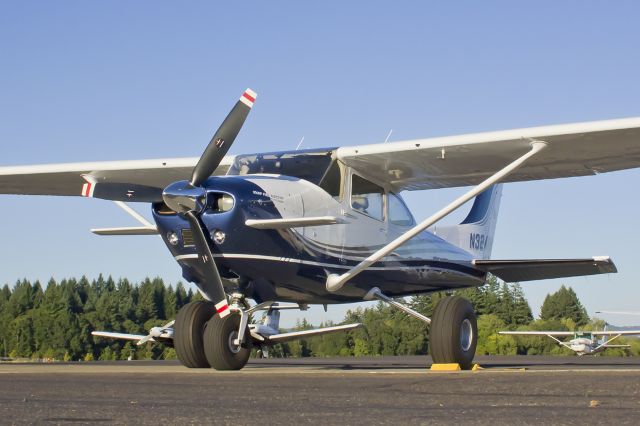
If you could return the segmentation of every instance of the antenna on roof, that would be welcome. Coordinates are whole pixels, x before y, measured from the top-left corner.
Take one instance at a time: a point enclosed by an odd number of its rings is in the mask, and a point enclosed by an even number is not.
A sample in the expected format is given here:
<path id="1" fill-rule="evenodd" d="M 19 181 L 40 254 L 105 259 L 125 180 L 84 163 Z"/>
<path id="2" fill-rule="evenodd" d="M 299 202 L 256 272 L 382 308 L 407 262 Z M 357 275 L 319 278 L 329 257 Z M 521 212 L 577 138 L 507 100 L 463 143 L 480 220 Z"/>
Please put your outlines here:
<path id="1" fill-rule="evenodd" d="M 296 147 L 295 151 L 296 150 L 297 151 L 300 147 L 302 144 L 304 140 L 304 136 L 303 136 L 300 141 Z"/>
<path id="2" fill-rule="evenodd" d="M 387 143 L 388 142 L 393 131 L 393 129 L 390 129 L 390 130 L 385 140 L 384 139 L 384 143 Z"/>

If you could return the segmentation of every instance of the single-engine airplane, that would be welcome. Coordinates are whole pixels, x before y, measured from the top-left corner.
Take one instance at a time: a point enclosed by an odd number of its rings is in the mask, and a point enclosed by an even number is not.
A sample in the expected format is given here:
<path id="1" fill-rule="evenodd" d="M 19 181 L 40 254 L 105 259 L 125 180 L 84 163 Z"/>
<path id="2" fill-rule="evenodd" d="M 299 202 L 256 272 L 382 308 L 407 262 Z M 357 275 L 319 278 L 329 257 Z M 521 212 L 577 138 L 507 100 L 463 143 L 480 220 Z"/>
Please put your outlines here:
<path id="1" fill-rule="evenodd" d="M 499 334 L 504 335 L 537 336 L 547 336 L 555 341 L 560 345 L 574 351 L 578 356 L 589 355 L 593 355 L 601 352 L 608 348 L 627 348 L 631 345 L 623 345 L 609 344 L 614 340 L 623 335 L 640 335 L 640 330 L 605 330 L 603 331 L 504 331 L 500 331 Z M 569 341 L 560 340 L 559 337 L 566 337 L 573 336 Z M 598 339 L 599 336 L 603 338 Z"/>
<path id="2" fill-rule="evenodd" d="M 181 267 L 184 278 L 195 284 L 207 300 L 190 303 L 179 311 L 172 326 L 152 331 L 151 338 L 174 345 L 181 364 L 193 368 L 240 369 L 246 364 L 252 345 L 264 346 L 301 336 L 278 331 L 279 310 L 318 304 L 349 303 L 365 300 L 381 299 L 430 325 L 430 351 L 436 363 L 459 363 L 464 369 L 471 366 L 477 343 L 476 315 L 469 301 L 455 295 L 441 300 L 430 319 L 394 299 L 403 296 L 483 285 L 489 273 L 510 282 L 617 272 L 613 261 L 605 256 L 576 259 L 495 260 L 490 258 L 503 183 L 596 174 L 640 166 L 640 117 L 367 145 L 239 155 L 226 155 L 256 100 L 256 93 L 247 89 L 229 113 L 200 158 L 188 158 L 0 167 L 0 193 L 13 194 L 80 196 L 112 200 L 139 221 L 142 226 L 92 229 L 98 235 L 159 235 Z M 471 190 L 418 224 L 399 195 L 403 190 L 430 190 L 471 185 Z M 467 218 L 456 226 L 435 226 L 438 221 L 473 198 L 473 204 Z M 149 203 L 155 224 L 138 215 L 126 202 Z M 339 331 L 359 327 L 359 323 L 308 331 L 305 335 Z M 250 324 L 253 312 L 267 311 L 263 323 Z"/>

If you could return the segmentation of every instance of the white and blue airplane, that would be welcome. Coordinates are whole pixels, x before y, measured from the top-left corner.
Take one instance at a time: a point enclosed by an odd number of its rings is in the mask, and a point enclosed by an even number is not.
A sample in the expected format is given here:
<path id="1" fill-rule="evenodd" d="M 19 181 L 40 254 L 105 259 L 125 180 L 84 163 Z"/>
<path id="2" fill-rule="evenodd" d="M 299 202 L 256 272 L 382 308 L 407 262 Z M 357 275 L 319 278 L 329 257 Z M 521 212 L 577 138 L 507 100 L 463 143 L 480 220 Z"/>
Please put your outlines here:
<path id="1" fill-rule="evenodd" d="M 151 335 L 129 337 L 139 341 L 157 340 L 174 346 L 181 362 L 189 368 L 212 367 L 222 370 L 239 369 L 246 365 L 252 345 L 264 346 L 306 335 L 348 330 L 360 324 L 326 328 L 299 333 L 279 333 L 279 310 L 318 304 L 349 303 L 365 300 L 381 299 L 430 325 L 430 350 L 435 363 L 459 363 L 464 369 L 471 366 L 477 342 L 476 316 L 470 303 L 457 295 L 442 299 L 429 319 L 393 298 L 483 285 L 489 273 L 510 282 L 617 272 L 610 257 L 574 259 L 495 260 L 490 258 L 503 183 L 509 182 L 591 175 L 640 166 L 640 118 L 550 126 L 377 144 L 242 155 L 226 155 L 257 98 L 255 92 L 247 90 L 229 113 L 200 158 L 187 158 L 0 167 L 0 193 L 91 197 L 112 200 L 141 222 L 140 227 L 91 230 L 100 235 L 159 235 L 181 267 L 184 278 L 196 285 L 207 300 L 190 303 L 180 310 L 173 325 L 153 330 Z M 418 224 L 399 194 L 406 190 L 433 190 L 452 187 L 472 187 L 468 192 Z M 457 226 L 436 226 L 437 222 L 475 197 L 469 216 Z M 150 203 L 153 224 L 129 207 L 126 202 Z M 267 313 L 263 323 L 250 324 L 251 313 L 262 310 Z"/>

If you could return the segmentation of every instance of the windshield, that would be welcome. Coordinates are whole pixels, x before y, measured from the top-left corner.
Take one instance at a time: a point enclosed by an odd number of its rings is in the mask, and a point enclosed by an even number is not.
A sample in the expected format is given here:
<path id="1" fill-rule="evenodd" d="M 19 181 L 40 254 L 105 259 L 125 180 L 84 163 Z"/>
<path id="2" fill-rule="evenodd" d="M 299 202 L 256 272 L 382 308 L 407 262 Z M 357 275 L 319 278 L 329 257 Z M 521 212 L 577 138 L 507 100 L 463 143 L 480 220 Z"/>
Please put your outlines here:
<path id="1" fill-rule="evenodd" d="M 332 156 L 334 149 L 312 150 L 311 150 L 241 155 L 236 156 L 233 164 L 228 171 L 227 175 L 268 174 L 276 174 L 300 178 L 319 185 L 325 176 L 332 175 L 330 172 L 330 167 L 334 162 Z"/>

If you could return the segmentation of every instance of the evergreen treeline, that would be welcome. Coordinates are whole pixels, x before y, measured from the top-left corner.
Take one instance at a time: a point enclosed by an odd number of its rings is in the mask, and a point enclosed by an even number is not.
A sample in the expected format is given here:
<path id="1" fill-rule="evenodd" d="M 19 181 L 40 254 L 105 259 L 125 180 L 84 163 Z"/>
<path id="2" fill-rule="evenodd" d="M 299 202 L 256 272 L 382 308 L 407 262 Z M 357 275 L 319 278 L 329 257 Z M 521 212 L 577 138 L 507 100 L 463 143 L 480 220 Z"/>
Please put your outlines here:
<path id="1" fill-rule="evenodd" d="M 0 290 L 0 356 L 13 357 L 48 358 L 61 360 L 125 359 L 136 349 L 136 358 L 171 358 L 176 356 L 172 349 L 157 345 L 147 345 L 138 348 L 130 342 L 115 341 L 90 336 L 92 330 L 101 330 L 140 334 L 146 334 L 151 327 L 163 324 L 174 318 L 180 307 L 197 297 L 191 290 L 187 291 L 180 282 L 175 288 L 165 285 L 162 279 L 147 279 L 140 283 L 134 284 L 125 279 L 115 281 L 110 277 L 106 279 L 101 276 L 91 282 L 86 279 L 66 279 L 59 282 L 51 279 L 45 289 L 38 280 L 34 283 L 24 280 L 18 281 L 11 290 L 7 284 Z"/>
<path id="2" fill-rule="evenodd" d="M 7 284 L 0 289 L 0 356 L 73 360 L 104 360 L 125 359 L 132 355 L 137 359 L 154 358 L 175 358 L 174 349 L 150 343 L 139 348 L 131 342 L 116 341 L 91 336 L 90 331 L 101 330 L 140 334 L 146 334 L 151 327 L 161 325 L 173 319 L 182 305 L 201 297 L 179 283 L 174 287 L 168 286 L 159 278 L 132 283 L 125 279 L 116 281 L 101 276 L 91 282 L 85 278 L 56 281 L 52 279 L 44 288 L 39 282 L 18 281 L 12 289 Z M 500 283 L 492 278 L 485 286 L 454 292 L 472 301 L 478 315 L 478 354 L 572 354 L 569 350 L 544 337 L 497 336 L 499 330 L 548 330 L 603 329 L 605 323 L 600 320 L 591 321 L 573 290 L 564 286 L 556 292 L 547 296 L 541 310 L 541 318 L 535 321 L 520 285 Z M 416 355 L 428 353 L 428 331 L 425 324 L 380 301 L 376 306 L 348 311 L 342 323 L 361 322 L 366 327 L 346 333 L 337 333 L 280 344 L 270 349 L 270 356 L 339 356 Z M 407 302 L 412 308 L 431 317 L 438 301 L 448 295 L 443 292 L 409 298 Z M 607 349 L 607 355 L 640 354 L 640 340 L 626 339 L 632 346 L 631 351 L 620 349 Z M 296 329 L 312 328 L 311 324 L 304 320 L 296 325 Z"/>

